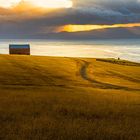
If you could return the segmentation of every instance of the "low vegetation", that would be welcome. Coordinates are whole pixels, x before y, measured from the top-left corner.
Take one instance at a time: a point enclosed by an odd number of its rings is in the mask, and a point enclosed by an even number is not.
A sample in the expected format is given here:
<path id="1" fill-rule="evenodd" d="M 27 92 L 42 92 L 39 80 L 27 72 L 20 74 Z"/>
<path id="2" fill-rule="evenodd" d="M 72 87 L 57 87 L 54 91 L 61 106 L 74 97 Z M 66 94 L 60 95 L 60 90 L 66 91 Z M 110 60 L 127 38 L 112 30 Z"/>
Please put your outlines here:
<path id="1" fill-rule="evenodd" d="M 136 63 L 128 62 L 123 63 L 121 60 L 99 59 L 71 58 L 42 57 L 36 56 L 16 56 L 0 55 L 0 139 L 5 140 L 81 140 L 140 140 L 140 65 Z"/>

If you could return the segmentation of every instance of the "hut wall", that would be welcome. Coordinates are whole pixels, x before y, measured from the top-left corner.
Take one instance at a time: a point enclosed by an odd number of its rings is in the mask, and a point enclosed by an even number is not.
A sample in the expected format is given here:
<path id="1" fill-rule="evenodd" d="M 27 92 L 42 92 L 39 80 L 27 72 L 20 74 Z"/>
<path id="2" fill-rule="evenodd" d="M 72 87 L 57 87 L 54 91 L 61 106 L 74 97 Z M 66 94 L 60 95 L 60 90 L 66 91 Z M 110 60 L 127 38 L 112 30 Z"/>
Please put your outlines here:
<path id="1" fill-rule="evenodd" d="M 13 54 L 24 55 L 30 55 L 30 48 L 9 48 L 9 54 Z"/>

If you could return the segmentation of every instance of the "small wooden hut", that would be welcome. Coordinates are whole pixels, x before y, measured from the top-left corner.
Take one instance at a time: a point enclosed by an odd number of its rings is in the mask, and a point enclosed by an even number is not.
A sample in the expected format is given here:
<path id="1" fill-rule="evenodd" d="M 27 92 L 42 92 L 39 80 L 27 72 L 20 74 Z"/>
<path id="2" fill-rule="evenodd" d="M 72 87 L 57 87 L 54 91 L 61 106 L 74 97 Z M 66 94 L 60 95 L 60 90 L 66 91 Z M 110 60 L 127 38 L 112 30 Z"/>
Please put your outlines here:
<path id="1" fill-rule="evenodd" d="M 30 55 L 30 45 L 28 44 L 10 44 L 9 47 L 9 54 L 13 54 L 24 55 Z"/>

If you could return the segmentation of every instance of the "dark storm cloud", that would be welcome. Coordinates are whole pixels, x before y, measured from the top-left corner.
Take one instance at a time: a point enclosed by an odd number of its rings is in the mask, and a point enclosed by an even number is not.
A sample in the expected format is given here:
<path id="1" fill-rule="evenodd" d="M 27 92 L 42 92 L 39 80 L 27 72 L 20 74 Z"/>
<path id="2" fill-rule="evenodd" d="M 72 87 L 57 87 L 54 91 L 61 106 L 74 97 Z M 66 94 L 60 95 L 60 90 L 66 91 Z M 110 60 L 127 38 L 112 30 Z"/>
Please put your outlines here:
<path id="1" fill-rule="evenodd" d="M 84 0 L 82 0 L 83 2 L 76 1 L 77 9 L 76 16 L 83 17 L 82 21 L 82 23 L 85 18 L 85 22 L 101 24 L 110 24 L 134 22 L 140 22 L 140 2 L 137 0 L 89 0 L 85 3 L 84 4 Z"/>
<path id="2" fill-rule="evenodd" d="M 74 0 L 74 7 L 69 9 L 64 9 L 56 12 L 48 13 L 44 13 L 34 17 L 29 17 L 24 14 L 25 13 L 20 13 L 20 14 L 17 12 L 4 9 L 0 8 L 0 36 L 3 35 L 7 35 L 11 36 L 16 35 L 27 35 L 31 36 L 36 34 L 52 32 L 58 27 L 63 25 L 70 24 L 114 24 L 129 23 L 133 23 L 140 22 L 140 1 L 136 0 L 84 0 Z M 28 15 L 28 11 L 26 14 Z"/>

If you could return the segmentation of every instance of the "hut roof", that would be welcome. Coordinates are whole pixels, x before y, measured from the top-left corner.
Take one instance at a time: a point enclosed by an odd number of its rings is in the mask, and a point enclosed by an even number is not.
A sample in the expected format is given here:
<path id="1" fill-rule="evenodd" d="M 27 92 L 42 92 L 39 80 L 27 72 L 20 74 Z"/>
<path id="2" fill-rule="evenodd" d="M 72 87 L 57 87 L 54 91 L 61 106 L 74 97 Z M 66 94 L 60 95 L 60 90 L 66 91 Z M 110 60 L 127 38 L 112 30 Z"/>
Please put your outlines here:
<path id="1" fill-rule="evenodd" d="M 9 48 L 17 49 L 24 48 L 29 49 L 30 47 L 30 45 L 28 44 L 11 44 L 10 43 Z"/>

